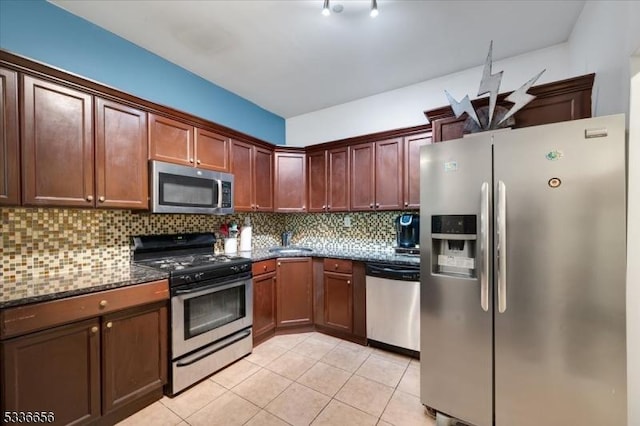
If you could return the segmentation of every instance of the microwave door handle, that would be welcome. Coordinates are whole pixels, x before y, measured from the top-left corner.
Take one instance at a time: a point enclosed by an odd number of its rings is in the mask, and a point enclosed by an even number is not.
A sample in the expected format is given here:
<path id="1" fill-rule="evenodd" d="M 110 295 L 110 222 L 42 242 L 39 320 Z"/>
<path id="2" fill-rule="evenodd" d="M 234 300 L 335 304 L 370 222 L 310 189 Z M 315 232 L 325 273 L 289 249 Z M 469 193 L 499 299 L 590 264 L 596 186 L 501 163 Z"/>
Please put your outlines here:
<path id="1" fill-rule="evenodd" d="M 222 208 L 222 181 L 221 179 L 217 179 L 218 193 L 217 208 L 220 209 Z"/>

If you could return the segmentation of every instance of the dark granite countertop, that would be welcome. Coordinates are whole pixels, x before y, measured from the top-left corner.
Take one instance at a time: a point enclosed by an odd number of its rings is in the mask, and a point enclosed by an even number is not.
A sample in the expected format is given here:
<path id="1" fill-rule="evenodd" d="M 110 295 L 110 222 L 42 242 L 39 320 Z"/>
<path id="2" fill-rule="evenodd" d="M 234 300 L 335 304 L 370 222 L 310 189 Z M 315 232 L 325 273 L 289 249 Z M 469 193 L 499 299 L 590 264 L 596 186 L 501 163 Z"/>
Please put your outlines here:
<path id="1" fill-rule="evenodd" d="M 133 264 L 123 264 L 109 267 L 101 267 L 70 273 L 38 277 L 32 279 L 7 283 L 3 282 L 0 288 L 0 309 L 53 300 L 143 283 L 169 278 L 167 273 L 157 270 Z"/>
<path id="2" fill-rule="evenodd" d="M 397 254 L 391 249 L 373 251 L 354 248 L 335 248 L 304 246 L 313 250 L 310 252 L 290 253 L 282 254 L 275 252 L 271 252 L 267 249 L 263 248 L 254 250 L 250 252 L 239 252 L 240 256 L 246 257 L 254 261 L 258 261 L 283 257 L 313 257 L 334 258 L 347 259 L 366 262 L 376 262 L 403 265 L 409 265 L 420 266 L 420 256 L 403 255 Z"/>

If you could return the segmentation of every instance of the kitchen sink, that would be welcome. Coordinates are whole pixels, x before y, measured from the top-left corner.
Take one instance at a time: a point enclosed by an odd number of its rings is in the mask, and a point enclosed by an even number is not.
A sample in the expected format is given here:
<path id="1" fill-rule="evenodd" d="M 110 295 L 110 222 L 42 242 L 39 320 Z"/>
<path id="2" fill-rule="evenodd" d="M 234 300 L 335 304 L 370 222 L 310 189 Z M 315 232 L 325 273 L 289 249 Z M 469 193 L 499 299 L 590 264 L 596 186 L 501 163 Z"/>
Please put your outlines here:
<path id="1" fill-rule="evenodd" d="M 297 247 L 294 246 L 290 247 L 274 247 L 269 249 L 269 252 L 273 253 L 282 254 L 296 254 L 309 253 L 313 251 L 311 248 L 301 247 Z"/>

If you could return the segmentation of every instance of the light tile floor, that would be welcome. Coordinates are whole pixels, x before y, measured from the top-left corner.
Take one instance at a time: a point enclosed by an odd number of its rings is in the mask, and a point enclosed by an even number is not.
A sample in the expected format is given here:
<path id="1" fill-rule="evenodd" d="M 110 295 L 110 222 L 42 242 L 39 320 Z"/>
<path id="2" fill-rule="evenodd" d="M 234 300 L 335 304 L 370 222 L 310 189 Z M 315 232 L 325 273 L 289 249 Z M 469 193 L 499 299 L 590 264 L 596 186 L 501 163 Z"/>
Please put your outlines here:
<path id="1" fill-rule="evenodd" d="M 266 425 L 385 425 L 408 426 L 417 425 L 434 426 L 436 422 L 427 416 L 419 399 L 419 361 L 396 354 L 356 344 L 319 333 L 313 332 L 276 336 L 256 347 L 252 354 L 224 369 L 174 398 L 165 397 L 118 424 L 123 426 L 142 425 Z"/>

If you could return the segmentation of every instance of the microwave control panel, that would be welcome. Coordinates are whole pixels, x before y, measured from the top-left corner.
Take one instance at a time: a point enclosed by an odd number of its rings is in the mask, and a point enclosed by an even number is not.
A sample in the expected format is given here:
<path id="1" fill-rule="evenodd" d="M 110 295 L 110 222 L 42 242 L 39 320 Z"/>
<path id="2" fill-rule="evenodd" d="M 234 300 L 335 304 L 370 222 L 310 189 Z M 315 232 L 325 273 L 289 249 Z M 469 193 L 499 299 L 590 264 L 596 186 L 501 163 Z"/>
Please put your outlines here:
<path id="1" fill-rule="evenodd" d="M 222 181 L 222 203 L 221 207 L 224 208 L 231 208 L 232 206 L 232 187 L 231 182 L 227 181 Z"/>

